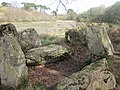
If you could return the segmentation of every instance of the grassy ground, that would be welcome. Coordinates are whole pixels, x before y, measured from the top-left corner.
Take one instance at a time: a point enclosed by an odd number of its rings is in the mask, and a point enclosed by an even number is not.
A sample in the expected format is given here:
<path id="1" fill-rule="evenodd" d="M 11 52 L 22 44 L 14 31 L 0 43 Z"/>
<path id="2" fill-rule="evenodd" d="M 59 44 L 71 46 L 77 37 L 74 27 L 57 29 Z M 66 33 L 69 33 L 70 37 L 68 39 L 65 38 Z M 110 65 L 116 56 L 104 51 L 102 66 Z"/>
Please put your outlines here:
<path id="1" fill-rule="evenodd" d="M 0 5 L 0 22 L 11 22 L 9 21 L 14 22 L 32 22 L 45 21 L 49 21 L 54 20 L 54 17 L 50 15 L 43 13 L 31 10 L 26 10 L 21 8 L 7 7 L 1 7 Z"/>
<path id="2" fill-rule="evenodd" d="M 30 28 L 34 28 L 37 32 L 39 34 L 47 34 L 55 36 L 60 36 L 60 37 L 64 35 L 64 33 L 67 29 L 68 28 L 73 28 L 74 25 L 75 27 L 75 22 L 73 21 L 57 21 L 47 22 L 41 21 L 43 22 L 39 22 L 27 23 L 14 23 L 18 31 L 23 31 L 25 29 Z"/>

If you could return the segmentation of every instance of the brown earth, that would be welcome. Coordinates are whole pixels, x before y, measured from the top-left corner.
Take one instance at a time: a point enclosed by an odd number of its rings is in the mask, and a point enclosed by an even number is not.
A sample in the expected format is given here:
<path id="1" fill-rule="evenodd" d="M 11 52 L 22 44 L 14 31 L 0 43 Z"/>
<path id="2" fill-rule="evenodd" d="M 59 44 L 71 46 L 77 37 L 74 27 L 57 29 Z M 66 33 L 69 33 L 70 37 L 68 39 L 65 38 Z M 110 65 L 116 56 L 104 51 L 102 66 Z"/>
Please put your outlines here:
<path id="1" fill-rule="evenodd" d="M 32 83 L 39 82 L 41 82 L 47 86 L 47 89 L 45 90 L 55 90 L 55 87 L 57 83 L 58 83 L 66 77 L 67 77 L 76 72 L 82 69 L 85 65 L 84 60 L 83 62 L 84 55 L 85 57 L 84 53 L 80 53 L 84 51 L 83 50 L 81 47 L 76 47 L 78 46 L 74 47 L 75 51 L 75 53 L 71 58 L 63 60 L 59 62 L 50 64 L 42 65 L 31 67 L 29 67 L 29 78 Z M 113 67 L 114 67 L 113 71 L 112 71 L 116 78 L 117 82 L 117 87 L 114 89 L 112 90 L 120 90 L 120 70 L 119 72 L 120 68 L 120 52 L 115 52 L 114 54 L 113 63 Z"/>
<path id="2" fill-rule="evenodd" d="M 83 59 L 85 55 L 82 53 L 81 53 L 83 49 L 79 47 L 74 47 L 75 51 L 75 53 L 71 58 L 60 61 L 61 62 L 54 63 L 43 65 L 36 66 L 32 67 L 29 67 L 29 78 L 32 83 L 39 82 L 41 82 L 47 86 L 47 90 L 55 90 L 54 86 L 66 77 L 67 77 L 76 72 L 82 69 L 85 65 L 83 61 Z"/>

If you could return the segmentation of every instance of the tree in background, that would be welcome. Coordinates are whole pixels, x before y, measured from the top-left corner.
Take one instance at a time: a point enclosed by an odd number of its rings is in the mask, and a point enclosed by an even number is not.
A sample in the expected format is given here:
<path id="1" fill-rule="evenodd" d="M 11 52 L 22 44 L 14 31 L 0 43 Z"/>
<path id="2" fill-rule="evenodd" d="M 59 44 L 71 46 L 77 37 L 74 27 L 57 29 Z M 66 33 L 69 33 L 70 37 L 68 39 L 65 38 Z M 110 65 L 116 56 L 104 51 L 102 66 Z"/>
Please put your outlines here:
<path id="1" fill-rule="evenodd" d="M 91 8 L 87 11 L 82 13 L 83 14 L 76 15 L 78 16 L 74 19 L 77 21 L 83 21 L 87 22 L 85 21 L 89 22 L 87 21 L 92 22 L 100 22 L 115 23 L 120 23 L 120 1 L 118 2 L 117 2 L 113 5 L 107 8 L 106 8 L 103 6 L 102 6 Z"/>
<path id="2" fill-rule="evenodd" d="M 98 7 L 91 8 L 87 11 L 88 17 L 89 22 L 90 21 L 94 21 L 94 20 L 97 16 L 102 15 L 104 14 L 105 8 L 104 6 L 100 6 Z"/>
<path id="3" fill-rule="evenodd" d="M 96 19 L 102 15 L 103 15 L 105 11 L 105 7 L 103 6 L 98 6 L 100 7 L 95 7 L 91 8 L 87 11 L 80 14 L 76 16 L 75 20 L 77 21 L 81 21 L 90 22 L 95 21 L 96 23 Z"/>
<path id="4" fill-rule="evenodd" d="M 5 7 L 9 6 L 10 3 L 4 2 L 3 3 L 2 1 L 1 6 Z"/>
<path id="5" fill-rule="evenodd" d="M 38 10 L 39 6 L 40 5 L 35 5 L 34 3 L 33 8 L 34 10 Z"/>
<path id="6" fill-rule="evenodd" d="M 23 2 L 20 4 L 23 4 L 23 9 L 28 10 L 30 10 L 31 7 L 30 6 L 28 3 Z"/>
<path id="7" fill-rule="evenodd" d="M 20 4 L 23 4 L 23 9 L 28 10 L 37 10 L 37 6 L 38 7 L 36 4 L 32 3 L 27 3 L 23 2 Z"/>
<path id="8" fill-rule="evenodd" d="M 57 16 L 57 13 L 59 9 L 59 6 L 62 5 L 64 7 L 65 11 L 68 11 L 66 5 L 70 4 L 72 1 L 78 1 L 76 0 L 53 0 L 53 2 L 49 5 L 55 4 L 53 3 L 58 2 L 56 9 L 57 10 L 55 10 L 51 12 L 53 14 L 51 15 Z"/>
<path id="9" fill-rule="evenodd" d="M 73 20 L 76 14 L 76 11 L 75 13 L 73 9 L 68 9 L 67 12 L 67 19 L 69 20 Z"/>
<path id="10" fill-rule="evenodd" d="M 51 13 L 53 16 L 57 16 L 57 12 L 56 11 L 52 11 Z"/>
<path id="11" fill-rule="evenodd" d="M 46 13 L 47 10 L 50 10 L 50 8 L 44 5 L 37 5 L 34 3 L 27 3 L 23 2 L 20 4 L 23 4 L 23 8 L 26 10 L 37 10 L 37 12 L 39 7 L 40 10 L 38 11 L 45 13 Z"/>
<path id="12" fill-rule="evenodd" d="M 34 9 L 35 5 L 34 3 L 28 3 L 22 2 L 21 4 L 25 5 L 22 7 L 26 10 L 30 10 Z"/>
<path id="13" fill-rule="evenodd" d="M 41 12 L 46 13 L 46 11 L 50 10 L 50 8 L 44 5 L 42 6 L 41 4 Z"/>
<path id="14" fill-rule="evenodd" d="M 117 2 L 113 5 L 109 7 L 105 10 L 105 13 L 102 18 L 104 22 L 113 23 L 120 23 L 120 1 L 118 2 Z"/>

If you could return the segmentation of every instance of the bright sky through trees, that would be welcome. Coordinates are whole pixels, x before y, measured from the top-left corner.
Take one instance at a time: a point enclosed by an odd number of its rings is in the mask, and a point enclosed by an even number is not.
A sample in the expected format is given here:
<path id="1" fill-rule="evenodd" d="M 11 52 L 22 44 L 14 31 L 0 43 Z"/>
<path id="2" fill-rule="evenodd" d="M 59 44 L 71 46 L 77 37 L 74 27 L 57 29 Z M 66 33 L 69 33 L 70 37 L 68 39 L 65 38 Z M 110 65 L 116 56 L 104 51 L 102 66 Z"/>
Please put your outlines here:
<path id="1" fill-rule="evenodd" d="M 92 7 L 96 7 L 101 5 L 105 5 L 103 6 L 107 7 L 113 4 L 118 1 L 120 1 L 120 0 L 76 0 L 71 2 L 71 0 L 69 0 L 69 4 L 67 5 L 66 6 L 67 9 L 73 9 L 75 12 L 80 13 L 87 10 Z M 4 2 L 12 3 L 12 1 L 14 5 L 16 2 L 19 7 L 20 5 L 20 3 L 23 2 L 30 2 L 28 3 L 32 2 L 36 4 L 46 5 L 47 6 L 51 8 L 51 9 L 52 10 L 48 12 L 50 13 L 50 12 L 54 10 L 56 10 L 56 8 L 58 4 L 58 0 L 0 0 L 0 3 L 6 1 Z M 64 8 L 61 4 L 58 9 L 58 13 L 62 14 L 66 12 L 64 9 Z M 63 2 L 65 1 L 63 0 L 62 0 Z"/>

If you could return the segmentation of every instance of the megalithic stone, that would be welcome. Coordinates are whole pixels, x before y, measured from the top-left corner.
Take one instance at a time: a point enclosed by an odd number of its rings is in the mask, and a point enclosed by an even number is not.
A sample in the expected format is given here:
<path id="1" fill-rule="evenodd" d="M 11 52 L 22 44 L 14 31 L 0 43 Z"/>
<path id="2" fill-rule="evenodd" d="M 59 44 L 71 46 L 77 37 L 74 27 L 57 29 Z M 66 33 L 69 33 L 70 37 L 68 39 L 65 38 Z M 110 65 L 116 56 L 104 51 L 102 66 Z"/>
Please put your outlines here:
<path id="1" fill-rule="evenodd" d="M 3 35 L 3 33 L 5 34 L 9 33 L 7 34 L 13 34 L 18 40 L 19 36 L 19 35 L 15 26 L 14 25 L 9 23 L 10 24 L 4 24 L 0 25 L 0 35 Z"/>
<path id="2" fill-rule="evenodd" d="M 113 55 L 114 50 L 110 40 L 108 36 L 107 32 L 104 28 L 96 26 L 91 26 L 93 27 L 89 27 L 86 31 L 86 35 L 87 45 L 90 52 L 91 53 L 97 56 L 101 56 L 107 53 L 109 55 Z"/>
<path id="3" fill-rule="evenodd" d="M 16 37 L 18 34 L 15 28 L 14 25 L 10 24 L 6 25 L 8 24 L 4 25 L 1 25 L 0 28 L 0 68 L 1 82 L 3 85 L 7 85 L 12 87 L 16 87 L 17 86 L 21 83 L 21 79 L 24 77 L 27 77 L 27 69 L 25 61 L 25 57 L 20 45 L 19 44 Z M 14 27 L 14 28 L 10 28 L 13 27 Z"/>
<path id="4" fill-rule="evenodd" d="M 55 90 L 110 90 L 115 88 L 116 86 L 116 81 L 114 76 L 111 72 L 106 69 L 108 69 L 107 65 L 108 67 L 108 63 L 105 58 L 103 59 L 102 59 L 85 67 L 80 71 L 77 72 L 68 77 L 67 77 L 60 82 L 59 84 L 58 82 L 57 89 Z"/>
<path id="5" fill-rule="evenodd" d="M 20 40 L 20 44 L 23 51 L 26 52 L 30 49 L 40 47 L 41 45 L 41 40 L 38 34 L 35 30 L 34 28 L 29 28 L 19 33 Z"/>

